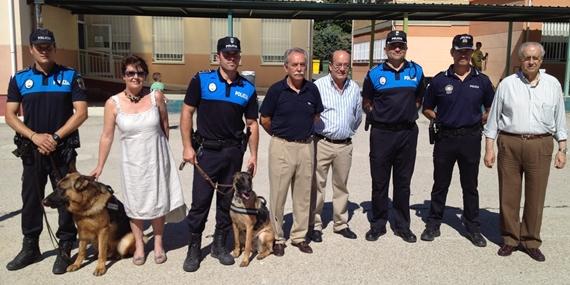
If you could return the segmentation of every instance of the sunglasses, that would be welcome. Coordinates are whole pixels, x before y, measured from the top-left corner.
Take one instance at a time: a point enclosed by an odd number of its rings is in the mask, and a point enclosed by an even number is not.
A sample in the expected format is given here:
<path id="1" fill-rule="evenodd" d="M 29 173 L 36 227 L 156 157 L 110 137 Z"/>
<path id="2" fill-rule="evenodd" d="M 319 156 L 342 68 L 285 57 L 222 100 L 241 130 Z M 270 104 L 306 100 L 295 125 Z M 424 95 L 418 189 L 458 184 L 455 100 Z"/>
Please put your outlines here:
<path id="1" fill-rule="evenodd" d="M 387 45 L 388 49 L 393 50 L 395 50 L 397 48 L 401 50 L 407 50 L 407 45 L 403 43 L 392 43 Z"/>
<path id="2" fill-rule="evenodd" d="M 147 73 L 143 71 L 126 71 L 125 74 L 125 76 L 130 77 L 128 78 L 133 77 L 136 75 L 139 77 L 146 77 Z"/>

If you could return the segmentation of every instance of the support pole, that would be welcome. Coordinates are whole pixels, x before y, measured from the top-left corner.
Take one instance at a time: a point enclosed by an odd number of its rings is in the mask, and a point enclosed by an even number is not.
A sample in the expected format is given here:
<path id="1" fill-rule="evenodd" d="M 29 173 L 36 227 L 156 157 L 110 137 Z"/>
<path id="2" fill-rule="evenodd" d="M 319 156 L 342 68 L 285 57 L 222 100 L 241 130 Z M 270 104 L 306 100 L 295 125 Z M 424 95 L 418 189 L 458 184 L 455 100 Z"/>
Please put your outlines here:
<path id="1" fill-rule="evenodd" d="M 35 8 L 35 15 L 36 25 L 36 29 L 42 28 L 43 26 L 42 11 L 42 5 L 44 4 L 44 0 L 34 0 Z"/>
<path id="2" fill-rule="evenodd" d="M 564 96 L 566 97 L 570 97 L 569 88 L 570 90 L 570 26 L 569 26 L 567 38 L 567 44 L 565 72 L 565 77 L 563 85 L 564 85 Z"/>
<path id="3" fill-rule="evenodd" d="M 9 0 L 9 13 L 10 43 L 10 47 L 11 69 L 11 74 L 12 76 L 16 73 L 17 69 L 17 64 L 16 43 L 15 23 L 14 8 L 14 0 Z"/>
<path id="4" fill-rule="evenodd" d="M 227 26 L 228 36 L 229 36 L 233 37 L 233 14 L 232 10 L 229 10 L 227 20 Z"/>
<path id="5" fill-rule="evenodd" d="M 504 77 L 506 77 L 511 74 L 510 73 L 511 57 L 512 37 L 513 23 L 511 22 L 509 22 L 508 26 L 508 30 L 506 56 L 506 65 L 503 78 Z"/>
<path id="6" fill-rule="evenodd" d="M 375 32 L 375 20 L 371 20 L 370 42 L 369 57 L 369 68 L 372 68 L 374 65 L 374 60 L 373 58 L 374 54 L 374 50 Z"/>
<path id="7" fill-rule="evenodd" d="M 403 26 L 403 31 L 406 33 L 408 33 L 408 23 L 409 25 L 408 17 L 408 13 L 406 12 L 404 13 Z"/>

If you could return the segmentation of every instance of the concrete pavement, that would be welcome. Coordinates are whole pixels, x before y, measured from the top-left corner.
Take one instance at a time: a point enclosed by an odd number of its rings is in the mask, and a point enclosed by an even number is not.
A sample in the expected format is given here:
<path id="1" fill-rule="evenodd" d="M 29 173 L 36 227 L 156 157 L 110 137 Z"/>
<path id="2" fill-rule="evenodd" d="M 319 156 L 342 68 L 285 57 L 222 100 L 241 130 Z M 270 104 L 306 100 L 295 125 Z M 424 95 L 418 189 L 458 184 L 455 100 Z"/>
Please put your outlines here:
<path id="1" fill-rule="evenodd" d="M 188 237 L 187 226 L 183 223 L 166 225 L 165 239 L 168 261 L 160 266 L 153 263 L 152 239 L 148 245 L 149 256 L 144 266 L 134 266 L 130 258 L 109 264 L 107 274 L 99 278 L 91 275 L 96 265 L 91 261 L 78 271 L 57 276 L 50 273 L 55 255 L 45 228 L 39 241 L 45 260 L 14 272 L 7 271 L 4 266 L 19 250 L 21 245 L 20 212 L 21 205 L 20 190 L 21 161 L 11 154 L 13 132 L 6 124 L 0 124 L 0 162 L 3 166 L 0 181 L 3 197 L 0 210 L 0 284 L 147 284 L 170 283 L 215 284 L 296 284 L 306 283 L 321 284 L 331 283 L 340 284 L 442 284 L 500 284 L 504 283 L 521 284 L 569 284 L 570 248 L 568 241 L 570 236 L 570 174 L 570 167 L 560 170 L 552 168 L 545 206 L 542 231 L 543 249 L 547 261 L 539 264 L 522 252 L 515 252 L 511 257 L 499 257 L 496 253 L 500 241 L 498 213 L 498 193 L 496 168 L 487 170 L 481 162 L 479 181 L 482 232 L 488 240 L 488 247 L 476 248 L 463 235 L 465 231 L 460 222 L 462 203 L 457 166 L 449 193 L 444 222 L 441 228 L 441 236 L 431 243 L 418 240 L 424 225 L 421 219 L 427 215 L 432 183 L 432 148 L 427 139 L 427 120 L 421 118 L 418 122 L 420 129 L 415 173 L 412 181 L 411 212 L 411 229 L 419 236 L 416 244 L 405 243 L 390 230 L 376 242 L 367 242 L 363 237 L 369 226 L 366 215 L 370 209 L 371 183 L 368 158 L 368 133 L 361 129 L 354 138 L 353 165 L 349 181 L 351 227 L 358 235 L 358 240 L 347 240 L 332 232 L 332 191 L 328 188 L 324 217 L 326 225 L 322 243 L 312 243 L 314 254 L 304 254 L 288 244 L 283 257 L 270 256 L 262 261 L 253 260 L 248 268 L 240 268 L 238 260 L 234 266 L 224 266 L 208 255 L 204 259 L 199 270 L 193 274 L 182 271 Z M 96 166 L 99 136 L 102 128 L 102 117 L 93 109 L 90 117 L 80 130 L 82 142 L 77 165 L 81 172 L 87 174 Z M 254 181 L 254 188 L 259 195 L 269 196 L 267 164 L 269 137 L 262 130 L 258 159 L 259 169 Z M 121 195 L 119 172 L 120 146 L 115 141 L 106 167 L 100 180 L 112 186 Z M 175 159 L 180 160 L 182 151 L 177 114 L 170 114 L 171 144 Z M 208 253 L 213 234 L 215 208 L 212 207 L 203 237 L 202 250 Z M 186 203 L 190 207 L 192 168 L 187 166 L 181 174 Z M 57 211 L 47 208 L 51 226 L 57 228 Z M 291 204 L 288 200 L 285 211 L 287 232 L 291 225 Z"/>

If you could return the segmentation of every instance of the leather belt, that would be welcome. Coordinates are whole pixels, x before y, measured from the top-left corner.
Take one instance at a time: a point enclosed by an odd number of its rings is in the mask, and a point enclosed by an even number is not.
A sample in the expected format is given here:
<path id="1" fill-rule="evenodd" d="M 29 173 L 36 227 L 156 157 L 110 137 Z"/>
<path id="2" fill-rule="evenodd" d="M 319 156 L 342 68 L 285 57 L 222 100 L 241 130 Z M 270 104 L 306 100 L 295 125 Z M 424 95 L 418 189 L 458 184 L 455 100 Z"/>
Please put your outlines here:
<path id="1" fill-rule="evenodd" d="M 529 140 L 547 137 L 549 137 L 553 135 L 549 133 L 537 134 L 519 134 L 511 133 L 503 131 L 500 131 L 500 134 L 508 136 L 516 137 L 520 138 L 524 140 Z"/>
<path id="2" fill-rule="evenodd" d="M 336 139 L 331 139 L 327 137 L 320 134 L 316 134 L 314 135 L 318 138 L 334 144 L 349 144 L 352 142 L 351 138 L 342 139 L 334 140 Z"/>
<path id="3" fill-rule="evenodd" d="M 294 139 L 288 139 L 275 136 L 274 136 L 275 138 L 289 142 L 291 142 L 305 144 L 311 143 L 313 141 L 313 137 L 311 136 L 305 139 L 298 139 L 300 140 Z"/>
<path id="4" fill-rule="evenodd" d="M 371 125 L 375 128 L 386 130 L 393 131 L 407 130 L 412 129 L 417 126 L 415 122 L 397 123 L 382 123 L 373 121 L 372 123 L 371 121 Z"/>

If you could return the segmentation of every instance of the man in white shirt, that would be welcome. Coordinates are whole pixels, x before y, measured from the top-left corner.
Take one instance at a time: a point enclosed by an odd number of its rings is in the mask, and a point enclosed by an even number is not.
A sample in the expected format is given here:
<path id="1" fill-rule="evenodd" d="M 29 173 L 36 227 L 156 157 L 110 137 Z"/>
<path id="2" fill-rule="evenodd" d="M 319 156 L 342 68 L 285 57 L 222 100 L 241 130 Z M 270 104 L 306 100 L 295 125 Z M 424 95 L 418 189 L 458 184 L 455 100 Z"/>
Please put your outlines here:
<path id="1" fill-rule="evenodd" d="M 486 142 L 484 163 L 490 169 L 495 162 L 494 143 L 496 138 L 498 147 L 497 163 L 498 167 L 501 229 L 503 244 L 498 251 L 499 256 L 509 256 L 520 244 L 530 257 L 538 261 L 546 261 L 539 248 L 541 244 L 540 232 L 545 196 L 553 150 L 553 137 L 558 143 L 558 150 L 555 155 L 554 167 L 561 169 L 566 165 L 566 148 L 567 132 L 564 102 L 560 83 L 552 76 L 539 71 L 545 52 L 541 44 L 534 42 L 526 42 L 521 45 L 518 53 L 522 70 L 505 78 L 498 87 L 485 129 Z M 522 223 L 519 216 L 523 172 L 525 183 L 525 202 Z"/>

